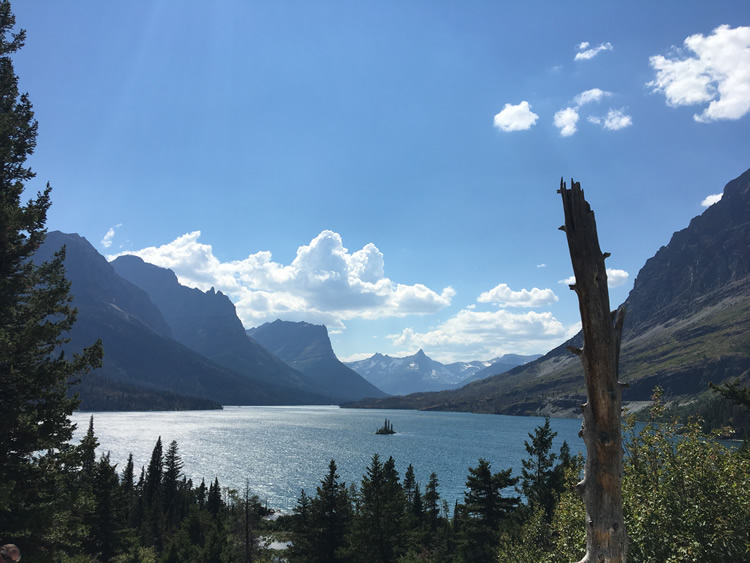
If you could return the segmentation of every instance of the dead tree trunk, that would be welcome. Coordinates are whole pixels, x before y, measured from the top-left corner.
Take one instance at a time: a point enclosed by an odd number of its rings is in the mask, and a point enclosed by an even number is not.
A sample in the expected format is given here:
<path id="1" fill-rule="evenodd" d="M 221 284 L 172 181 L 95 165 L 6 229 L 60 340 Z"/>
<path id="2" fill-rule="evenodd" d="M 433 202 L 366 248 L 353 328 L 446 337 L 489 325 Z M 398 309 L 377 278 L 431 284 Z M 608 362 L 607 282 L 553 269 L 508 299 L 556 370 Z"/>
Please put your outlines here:
<path id="1" fill-rule="evenodd" d="M 584 478 L 577 486 L 586 506 L 586 554 L 581 562 L 626 562 L 627 536 L 624 524 L 621 489 L 623 469 L 623 452 L 621 440 L 621 416 L 622 386 L 618 381 L 618 367 L 621 336 L 625 310 L 621 308 L 615 312 L 610 312 L 605 260 L 609 255 L 600 251 L 594 215 L 578 183 L 572 182 L 569 190 L 561 179 L 560 193 L 563 201 L 565 224 L 561 229 L 565 231 L 576 281 L 571 287 L 578 295 L 584 342 L 584 349 L 568 348 L 582 359 L 587 393 L 587 402 L 582 406 L 583 416 L 582 436 L 587 449 Z"/>

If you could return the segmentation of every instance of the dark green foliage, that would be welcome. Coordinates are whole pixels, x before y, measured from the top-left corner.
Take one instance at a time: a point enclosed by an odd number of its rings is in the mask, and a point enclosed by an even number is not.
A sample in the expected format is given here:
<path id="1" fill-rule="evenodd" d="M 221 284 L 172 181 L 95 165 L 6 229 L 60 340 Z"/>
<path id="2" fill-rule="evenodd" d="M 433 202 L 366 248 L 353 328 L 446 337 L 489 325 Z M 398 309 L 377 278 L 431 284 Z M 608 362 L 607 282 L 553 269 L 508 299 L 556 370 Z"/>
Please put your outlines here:
<path id="1" fill-rule="evenodd" d="M 524 441 L 524 446 L 530 458 L 522 460 L 521 489 L 529 505 L 533 509 L 540 508 L 544 510 L 548 518 L 551 518 L 554 507 L 559 491 L 560 474 L 555 469 L 554 465 L 557 455 L 551 452 L 553 439 L 558 433 L 551 431 L 549 418 L 547 417 L 543 426 L 537 426 L 534 433 L 529 435 L 531 442 Z"/>
<path id="2" fill-rule="evenodd" d="M 394 560 L 404 549 L 402 520 L 404 515 L 405 500 L 393 458 L 389 458 L 385 464 L 381 463 L 378 454 L 374 454 L 371 463 L 362 479 L 359 495 L 359 503 L 353 520 L 351 543 L 354 548 L 349 555 L 353 560 L 374 561 L 385 562 Z"/>
<path id="3" fill-rule="evenodd" d="M 331 460 L 328 473 L 317 488 L 316 496 L 310 500 L 303 490 L 294 513 L 298 518 L 290 556 L 295 561 L 326 562 L 347 561 L 344 554 L 345 542 L 352 520 L 353 512 L 346 485 L 338 481 L 339 477 L 335 461 Z"/>
<path id="4" fill-rule="evenodd" d="M 465 505 L 464 509 L 466 516 L 461 523 L 462 529 L 460 551 L 464 559 L 474 561 L 494 561 L 502 524 L 508 521 L 519 505 L 520 497 L 503 496 L 503 490 L 515 486 L 519 477 L 511 477 L 511 468 L 492 474 L 490 462 L 480 458 L 477 468 L 470 468 L 466 484 L 468 490 L 465 494 Z"/>
<path id="5" fill-rule="evenodd" d="M 0 377 L 3 393 L 3 412 L 0 422 L 0 496 L 3 500 L 0 510 L 0 538 L 13 538 L 29 559 L 54 557 L 60 544 L 75 544 L 82 529 L 77 528 L 78 518 L 60 516 L 75 509 L 74 500 L 64 495 L 69 489 L 59 481 L 77 465 L 69 444 L 73 428 L 69 416 L 77 404 L 77 399 L 67 397 L 68 382 L 101 362 L 101 345 L 97 345 L 69 358 L 61 349 L 77 315 L 70 305 L 69 285 L 64 276 L 64 249 L 57 252 L 47 263 L 35 264 L 31 258 L 46 236 L 46 216 L 51 202 L 49 185 L 24 205 L 20 202 L 26 185 L 35 175 L 26 164 L 36 145 L 37 126 L 28 95 L 19 93 L 18 82 L 10 56 L 24 45 L 25 31 L 13 32 L 15 21 L 9 2 L 3 0 L 0 4 L 0 158 Z"/>

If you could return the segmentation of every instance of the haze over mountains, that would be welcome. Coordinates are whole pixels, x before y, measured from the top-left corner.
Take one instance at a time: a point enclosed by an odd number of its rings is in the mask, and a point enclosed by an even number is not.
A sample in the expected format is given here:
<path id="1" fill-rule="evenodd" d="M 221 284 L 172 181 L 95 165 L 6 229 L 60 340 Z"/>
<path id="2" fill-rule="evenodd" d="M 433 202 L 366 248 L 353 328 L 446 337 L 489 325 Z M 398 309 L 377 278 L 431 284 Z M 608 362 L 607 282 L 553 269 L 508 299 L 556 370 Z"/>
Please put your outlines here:
<path id="1" fill-rule="evenodd" d="M 675 233 L 667 246 L 661 248 L 642 268 L 624 305 L 627 311 L 620 358 L 620 379 L 630 385 L 624 392 L 624 401 L 641 401 L 649 399 L 656 384 L 664 389 L 666 398 L 685 401 L 706 390 L 709 383 L 737 377 L 746 383 L 750 378 L 750 174 L 749 170 L 725 186 L 722 199 L 692 220 L 687 228 Z M 582 346 L 582 337 L 580 332 L 574 338 L 554 349 L 539 359 L 501 374 L 465 386 L 458 390 L 427 393 L 362 402 L 356 406 L 468 411 L 488 413 L 577 415 L 579 404 L 586 401 L 580 360 L 566 349 L 567 345 Z"/>

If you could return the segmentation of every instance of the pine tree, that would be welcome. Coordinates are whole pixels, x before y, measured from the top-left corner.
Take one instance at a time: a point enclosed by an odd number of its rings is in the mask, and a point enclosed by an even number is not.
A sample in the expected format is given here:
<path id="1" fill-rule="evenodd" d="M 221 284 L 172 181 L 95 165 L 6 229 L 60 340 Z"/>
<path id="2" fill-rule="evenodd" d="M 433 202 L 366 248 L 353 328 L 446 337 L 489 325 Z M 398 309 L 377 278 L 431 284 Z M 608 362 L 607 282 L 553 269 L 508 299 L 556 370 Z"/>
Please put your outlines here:
<path id="1" fill-rule="evenodd" d="M 490 462 L 480 458 L 477 468 L 470 468 L 466 484 L 468 489 L 465 493 L 465 510 L 469 517 L 462 524 L 462 551 L 465 559 L 479 562 L 496 560 L 495 552 L 498 542 L 501 523 L 509 518 L 520 502 L 519 497 L 504 497 L 502 493 L 503 489 L 514 486 L 518 481 L 518 477 L 511 477 L 511 469 L 492 474 Z"/>
<path id="2" fill-rule="evenodd" d="M 437 529 L 440 510 L 439 505 L 440 496 L 437 489 L 439 484 L 437 474 L 433 472 L 430 476 L 427 486 L 425 488 L 425 493 L 423 498 L 424 504 L 424 509 L 431 532 L 435 532 Z"/>
<path id="3" fill-rule="evenodd" d="M 168 528 L 171 529 L 178 525 L 179 521 L 184 515 L 181 510 L 179 494 L 179 483 L 182 473 L 183 464 L 179 453 L 177 441 L 173 440 L 170 444 L 164 459 L 163 484 L 163 504 Z"/>
<path id="4" fill-rule="evenodd" d="M 312 503 L 313 513 L 317 521 L 316 525 L 320 530 L 321 534 L 316 547 L 317 560 L 323 562 L 333 562 L 342 560 L 340 552 L 344 545 L 344 539 L 349 530 L 352 514 L 351 505 L 349 500 L 345 483 L 339 483 L 336 462 L 332 459 L 329 465 L 329 471 L 317 489 L 317 494 Z"/>
<path id="5" fill-rule="evenodd" d="M 50 202 L 50 185 L 24 205 L 20 202 L 26 185 L 36 174 L 25 164 L 36 145 L 37 124 L 28 95 L 19 93 L 18 82 L 10 56 L 24 45 L 25 31 L 14 33 L 15 21 L 8 1 L 0 3 L 0 155 L 0 380 L 3 392 L 3 412 L 0 418 L 0 494 L 4 504 L 0 514 L 0 538 L 13 538 L 30 558 L 54 557 L 60 549 L 58 527 L 67 502 L 59 492 L 61 469 L 72 462 L 66 458 L 74 426 L 69 417 L 79 401 L 67 397 L 68 385 L 79 375 L 100 364 L 101 342 L 69 359 L 61 349 L 75 321 L 75 311 L 71 306 L 70 285 L 64 278 L 64 250 L 59 250 L 49 262 L 35 265 L 32 258 L 46 236 L 45 222 Z"/>
<path id="6" fill-rule="evenodd" d="M 94 431 L 94 420 L 93 415 L 91 415 L 88 429 L 86 434 L 79 444 L 78 449 L 81 459 L 81 476 L 86 480 L 91 480 L 93 475 L 96 464 L 96 448 L 100 445 L 96 437 Z"/>
<path id="7" fill-rule="evenodd" d="M 559 493 L 557 489 L 557 479 L 558 475 L 554 468 L 554 463 L 558 455 L 551 453 L 553 439 L 558 434 L 550 429 L 550 418 L 546 416 L 544 426 L 536 426 L 534 434 L 528 433 L 531 442 L 524 441 L 525 448 L 530 457 L 522 461 L 521 490 L 526 497 L 531 508 L 543 508 L 547 516 L 551 518 L 555 503 Z"/>

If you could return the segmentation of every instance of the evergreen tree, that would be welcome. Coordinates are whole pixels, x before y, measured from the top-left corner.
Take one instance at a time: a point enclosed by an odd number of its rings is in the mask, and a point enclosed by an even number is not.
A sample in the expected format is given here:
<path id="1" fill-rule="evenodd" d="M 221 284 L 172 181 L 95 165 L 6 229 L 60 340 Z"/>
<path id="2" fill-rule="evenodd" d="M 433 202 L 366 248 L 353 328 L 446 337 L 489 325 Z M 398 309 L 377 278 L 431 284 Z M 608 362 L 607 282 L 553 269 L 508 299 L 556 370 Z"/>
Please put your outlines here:
<path id="1" fill-rule="evenodd" d="M 413 505 L 414 494 L 416 483 L 413 465 L 409 464 L 405 473 L 403 483 L 403 488 L 406 500 L 407 506 L 410 509 Z"/>
<path id="2" fill-rule="evenodd" d="M 180 520 L 184 515 L 182 510 L 179 487 L 182 474 L 183 463 L 179 454 L 177 442 L 173 440 L 170 445 L 164 458 L 163 485 L 163 503 L 167 526 L 170 529 L 177 526 Z"/>
<path id="3" fill-rule="evenodd" d="M 367 469 L 360 488 L 358 510 L 352 526 L 352 535 L 350 545 L 350 560 L 388 562 L 396 560 L 405 548 L 403 524 L 403 518 L 405 510 L 405 500 L 392 456 L 385 464 L 380 462 L 379 454 L 374 454 L 370 465 Z"/>
<path id="4" fill-rule="evenodd" d="M 109 453 L 102 456 L 95 468 L 93 478 L 93 492 L 95 503 L 94 518 L 91 528 L 91 536 L 93 548 L 88 554 L 98 556 L 99 560 L 109 561 L 120 551 L 123 543 L 123 534 L 126 523 L 126 509 L 118 479 L 115 466 L 110 463 Z"/>
<path id="5" fill-rule="evenodd" d="M 88 429 L 86 435 L 82 439 L 78 447 L 81 460 L 81 474 L 84 480 L 91 480 L 93 475 L 96 464 L 96 448 L 100 445 L 96 437 L 94 431 L 94 420 L 93 415 L 91 415 Z"/>
<path id="6" fill-rule="evenodd" d="M 207 498 L 206 509 L 215 517 L 217 517 L 223 505 L 218 477 L 215 477 L 215 481 L 210 485 Z"/>
<path id="7" fill-rule="evenodd" d="M 477 468 L 470 468 L 466 484 L 468 489 L 465 493 L 465 510 L 468 517 L 462 524 L 462 535 L 461 550 L 465 559 L 478 562 L 496 560 L 495 551 L 498 544 L 501 523 L 509 518 L 520 502 L 520 497 L 503 497 L 502 490 L 514 486 L 518 481 L 518 477 L 511 477 L 511 469 L 492 474 L 490 462 L 480 458 Z"/>
<path id="8" fill-rule="evenodd" d="M 3 391 L 3 411 L 0 419 L 0 493 L 3 503 L 0 513 L 0 538 L 14 538 L 29 559 L 53 558 L 60 549 L 60 524 L 66 522 L 62 515 L 72 504 L 61 493 L 60 476 L 64 466 L 71 464 L 66 446 L 72 437 L 73 427 L 69 417 L 79 401 L 67 397 L 68 385 L 79 375 L 100 364 L 101 342 L 70 359 L 61 349 L 75 321 L 75 311 L 71 306 L 70 285 L 64 278 L 64 250 L 58 251 L 48 263 L 36 264 L 31 260 L 46 236 L 45 222 L 50 202 L 50 186 L 23 205 L 21 199 L 26 183 L 36 175 L 26 164 L 36 145 L 37 124 L 28 95 L 20 94 L 11 56 L 24 45 L 25 31 L 14 33 L 15 21 L 8 0 L 0 3 L 0 188 L 0 379 Z"/>
<path id="9" fill-rule="evenodd" d="M 317 495 L 312 504 L 313 510 L 320 532 L 320 536 L 315 549 L 317 558 L 312 560 L 324 562 L 342 561 L 341 550 L 344 545 L 344 540 L 349 528 L 352 516 L 351 504 L 349 500 L 345 483 L 338 483 L 339 477 L 335 461 L 331 460 L 328 473 L 317 489 Z"/>
<path id="10" fill-rule="evenodd" d="M 141 524 L 141 537 L 145 546 L 154 546 L 159 553 L 163 547 L 164 531 L 163 502 L 162 489 L 163 463 L 163 449 L 160 435 L 155 445 L 145 476 L 145 480 L 143 488 L 144 506 L 144 517 Z"/>
<path id="11" fill-rule="evenodd" d="M 424 502 L 424 510 L 431 532 L 435 533 L 437 529 L 440 512 L 439 502 L 440 500 L 440 496 L 437 489 L 439 484 L 438 481 L 437 474 L 433 472 L 430 476 L 427 486 L 425 488 L 425 493 L 423 498 Z"/>
<path id="12" fill-rule="evenodd" d="M 542 508 L 550 519 L 558 494 L 558 478 L 559 472 L 555 471 L 554 465 L 557 455 L 551 452 L 553 439 L 558 434 L 550 429 L 550 418 L 546 416 L 544 425 L 536 427 L 534 434 L 528 433 L 531 442 L 524 441 L 525 448 L 530 457 L 522 461 L 521 490 L 526 497 L 531 508 Z"/>

